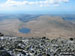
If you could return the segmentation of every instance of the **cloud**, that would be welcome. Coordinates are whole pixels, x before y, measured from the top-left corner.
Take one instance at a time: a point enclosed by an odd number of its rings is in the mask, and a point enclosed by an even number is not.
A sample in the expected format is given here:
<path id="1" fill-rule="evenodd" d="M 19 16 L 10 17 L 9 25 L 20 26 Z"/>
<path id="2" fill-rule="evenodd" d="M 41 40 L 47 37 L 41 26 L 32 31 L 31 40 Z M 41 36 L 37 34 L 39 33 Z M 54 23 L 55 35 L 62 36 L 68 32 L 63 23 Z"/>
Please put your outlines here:
<path id="1" fill-rule="evenodd" d="M 63 2 L 69 2 L 69 0 L 63 0 Z"/>
<path id="2" fill-rule="evenodd" d="M 22 1 L 9 0 L 7 0 L 5 3 L 1 4 L 0 5 L 2 7 L 14 7 L 14 4 L 16 6 L 20 6 L 31 5 L 29 6 L 33 5 L 37 5 L 41 7 L 46 6 L 52 5 L 56 5 L 56 6 L 60 4 L 62 2 L 69 2 L 69 0 L 50 0 L 40 1 L 36 0 L 38 1 L 31 1 L 31 2 L 26 0 Z"/>

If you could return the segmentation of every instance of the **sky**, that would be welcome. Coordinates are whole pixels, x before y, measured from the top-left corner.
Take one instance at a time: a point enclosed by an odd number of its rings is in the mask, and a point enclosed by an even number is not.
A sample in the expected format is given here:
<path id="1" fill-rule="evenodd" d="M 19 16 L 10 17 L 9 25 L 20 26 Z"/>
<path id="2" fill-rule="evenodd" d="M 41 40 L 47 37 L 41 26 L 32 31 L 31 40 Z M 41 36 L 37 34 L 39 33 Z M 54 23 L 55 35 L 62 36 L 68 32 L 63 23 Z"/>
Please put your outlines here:
<path id="1" fill-rule="evenodd" d="M 28 14 L 26 13 L 33 14 L 75 14 L 75 0 L 0 0 L 0 13 L 25 13 Z"/>

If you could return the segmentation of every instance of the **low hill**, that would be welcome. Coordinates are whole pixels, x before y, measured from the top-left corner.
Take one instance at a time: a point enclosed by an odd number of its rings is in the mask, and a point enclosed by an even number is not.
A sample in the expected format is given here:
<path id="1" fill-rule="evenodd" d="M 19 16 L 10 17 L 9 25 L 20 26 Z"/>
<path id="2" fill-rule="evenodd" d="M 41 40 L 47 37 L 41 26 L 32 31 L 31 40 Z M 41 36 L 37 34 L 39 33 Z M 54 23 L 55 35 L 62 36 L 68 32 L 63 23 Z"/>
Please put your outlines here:
<path id="1" fill-rule="evenodd" d="M 61 18 L 63 17 L 56 16 L 50 17 L 52 16 L 41 16 L 36 19 L 38 20 L 34 20 L 30 21 L 24 25 L 23 26 L 23 27 L 27 27 L 31 29 L 31 31 L 30 35 L 35 36 L 41 36 L 54 37 L 52 38 L 59 37 L 74 37 L 75 35 L 75 24 L 72 23 L 64 20 L 64 19 Z"/>
<path id="2" fill-rule="evenodd" d="M 31 20 L 27 22 L 23 22 L 18 19 L 19 18 L 14 19 L 10 19 L 1 21 L 0 24 L 0 32 L 4 33 L 6 35 L 17 36 L 22 37 L 20 36 L 25 37 L 41 37 L 45 36 L 50 38 L 54 38 L 63 37 L 64 38 L 75 37 L 75 24 L 74 24 L 71 22 L 63 19 L 62 17 L 58 16 L 38 16 L 36 19 L 36 16 L 34 20 Z M 20 28 L 29 28 L 31 30 L 30 33 L 25 34 L 20 32 L 19 31 Z"/>

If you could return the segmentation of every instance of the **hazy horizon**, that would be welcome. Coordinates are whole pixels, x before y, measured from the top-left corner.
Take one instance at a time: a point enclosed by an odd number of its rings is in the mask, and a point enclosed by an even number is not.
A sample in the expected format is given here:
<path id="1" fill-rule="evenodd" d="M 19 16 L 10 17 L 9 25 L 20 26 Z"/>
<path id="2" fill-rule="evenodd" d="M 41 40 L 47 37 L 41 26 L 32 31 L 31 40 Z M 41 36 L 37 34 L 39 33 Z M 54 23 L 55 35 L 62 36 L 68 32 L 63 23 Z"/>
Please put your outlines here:
<path id="1" fill-rule="evenodd" d="M 0 0 L 0 14 L 22 14 L 20 13 L 29 14 L 75 14 L 75 2 L 74 4 L 75 0 L 35 0 L 37 1 L 33 0 Z"/>

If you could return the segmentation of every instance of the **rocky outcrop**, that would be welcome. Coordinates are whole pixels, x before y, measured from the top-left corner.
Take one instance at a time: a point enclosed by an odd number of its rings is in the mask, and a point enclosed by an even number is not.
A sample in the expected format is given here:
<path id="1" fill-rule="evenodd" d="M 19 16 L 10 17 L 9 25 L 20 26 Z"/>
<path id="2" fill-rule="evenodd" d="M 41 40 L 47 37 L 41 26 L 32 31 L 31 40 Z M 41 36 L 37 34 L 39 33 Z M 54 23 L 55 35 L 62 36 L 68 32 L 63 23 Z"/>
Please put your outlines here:
<path id="1" fill-rule="evenodd" d="M 32 38 L 18 37 L 11 37 L 7 36 L 9 37 L 5 36 L 1 36 L 3 37 L 0 37 L 0 56 L 66 56 L 64 55 L 71 56 L 75 56 L 75 38 L 66 39 L 62 38 L 58 38 L 54 39 L 51 40 L 45 37 L 39 38 Z"/>

